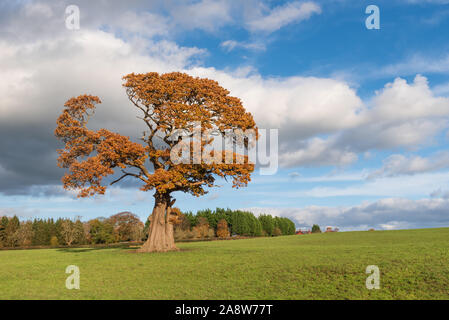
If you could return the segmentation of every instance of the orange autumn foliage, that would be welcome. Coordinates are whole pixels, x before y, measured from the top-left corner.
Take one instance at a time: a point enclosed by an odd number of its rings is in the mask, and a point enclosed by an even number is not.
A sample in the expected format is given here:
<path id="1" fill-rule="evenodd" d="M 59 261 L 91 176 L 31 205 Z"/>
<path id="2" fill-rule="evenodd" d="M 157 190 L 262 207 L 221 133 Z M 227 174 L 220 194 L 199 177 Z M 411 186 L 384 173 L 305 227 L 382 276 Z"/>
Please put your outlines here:
<path id="1" fill-rule="evenodd" d="M 224 219 L 222 219 L 218 222 L 217 227 L 217 236 L 220 238 L 227 238 L 231 235 L 230 234 L 227 221 Z"/>
<path id="2" fill-rule="evenodd" d="M 216 177 L 233 177 L 233 187 L 245 186 L 249 182 L 254 165 L 248 161 L 248 157 L 233 153 L 232 158 L 244 157 L 244 163 L 202 163 L 174 164 L 170 158 L 170 152 L 182 139 L 170 140 L 170 133 L 179 128 L 194 130 L 193 122 L 201 123 L 201 132 L 210 129 L 218 130 L 224 134 L 225 130 L 248 129 L 257 129 L 251 114 L 246 112 L 240 100 L 229 95 L 229 91 L 221 87 L 216 81 L 192 77 L 178 72 L 163 74 L 153 72 L 145 74 L 130 74 L 124 77 L 124 84 L 129 100 L 141 113 L 141 118 L 145 123 L 147 128 L 141 139 L 142 143 L 132 142 L 130 138 L 105 129 L 93 130 L 87 128 L 88 120 L 94 113 L 97 104 L 102 103 L 97 96 L 83 95 L 67 100 L 62 114 L 58 119 L 55 134 L 66 146 L 59 151 L 58 165 L 69 170 L 63 178 L 64 188 L 78 190 L 80 198 L 105 193 L 107 187 L 102 180 L 120 169 L 122 174 L 113 184 L 127 177 L 134 177 L 142 182 L 141 191 L 155 190 L 159 194 L 169 194 L 175 191 L 182 191 L 198 196 L 206 193 L 205 187 L 213 187 Z M 208 142 L 202 142 L 201 147 L 203 152 Z"/>

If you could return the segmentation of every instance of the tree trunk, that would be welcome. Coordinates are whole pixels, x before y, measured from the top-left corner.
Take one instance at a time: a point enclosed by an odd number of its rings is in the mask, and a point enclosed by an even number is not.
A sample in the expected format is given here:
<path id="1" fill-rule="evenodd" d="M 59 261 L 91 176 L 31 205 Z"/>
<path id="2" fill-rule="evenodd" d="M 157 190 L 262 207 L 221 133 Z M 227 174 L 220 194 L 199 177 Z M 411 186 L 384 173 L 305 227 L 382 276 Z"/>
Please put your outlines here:
<path id="1" fill-rule="evenodd" d="M 173 202 L 171 200 L 169 195 L 166 195 L 157 193 L 154 195 L 155 199 L 155 205 L 150 220 L 151 221 L 148 239 L 138 251 L 139 252 L 164 252 L 178 250 L 178 249 L 175 245 L 174 238 L 173 225 L 170 220 L 171 206 Z"/>

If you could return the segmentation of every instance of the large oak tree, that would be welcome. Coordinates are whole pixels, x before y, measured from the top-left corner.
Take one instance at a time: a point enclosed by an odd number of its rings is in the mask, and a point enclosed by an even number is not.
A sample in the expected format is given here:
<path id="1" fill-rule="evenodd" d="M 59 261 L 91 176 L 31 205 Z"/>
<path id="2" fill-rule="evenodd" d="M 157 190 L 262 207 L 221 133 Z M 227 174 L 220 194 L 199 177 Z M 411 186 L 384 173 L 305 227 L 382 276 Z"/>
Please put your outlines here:
<path id="1" fill-rule="evenodd" d="M 55 135 L 66 144 L 64 149 L 59 150 L 58 166 L 69 169 L 63 178 L 64 188 L 77 190 L 82 198 L 105 193 L 106 189 L 105 177 L 115 174 L 116 179 L 108 184 L 114 184 L 127 177 L 135 178 L 142 183 L 141 190 L 146 191 L 154 190 L 155 205 L 150 220 L 149 238 L 139 251 L 148 252 L 177 250 L 174 242 L 173 225 L 177 219 L 176 212 L 171 210 L 175 200 L 171 193 L 179 191 L 198 196 L 206 194 L 208 188 L 215 186 L 216 177 L 233 178 L 233 187 L 246 186 L 254 169 L 254 164 L 250 162 L 247 154 L 236 148 L 215 150 L 211 147 L 216 139 L 220 139 L 224 136 L 248 150 L 249 139 L 234 132 L 253 130 L 255 140 L 258 136 L 256 126 L 251 114 L 245 111 L 239 98 L 229 96 L 229 91 L 223 88 L 215 81 L 209 79 L 195 78 L 179 72 L 163 74 L 153 72 L 144 74 L 130 74 L 124 77 L 124 86 L 130 102 L 138 111 L 145 127 L 140 143 L 131 141 L 130 138 L 105 129 L 93 130 L 87 128 L 88 121 L 101 101 L 97 96 L 83 95 L 68 100 L 62 113 L 58 119 Z M 199 141 L 195 135 L 199 130 L 202 135 Z M 198 162 L 198 152 L 203 158 Z"/>

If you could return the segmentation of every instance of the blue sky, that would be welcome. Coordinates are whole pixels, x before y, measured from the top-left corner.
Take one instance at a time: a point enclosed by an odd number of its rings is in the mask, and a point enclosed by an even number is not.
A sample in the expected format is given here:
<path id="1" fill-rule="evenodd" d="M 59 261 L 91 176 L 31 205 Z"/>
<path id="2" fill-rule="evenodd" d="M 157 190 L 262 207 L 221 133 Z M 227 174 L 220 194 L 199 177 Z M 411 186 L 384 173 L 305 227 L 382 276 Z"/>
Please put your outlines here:
<path id="1" fill-rule="evenodd" d="M 97 94 L 104 102 L 99 108 L 93 126 L 115 130 L 135 138 L 140 134 L 133 109 L 127 101 L 119 79 L 128 72 L 158 72 L 181 71 L 215 79 L 243 101 L 245 106 L 254 116 L 260 128 L 279 129 L 279 169 L 275 175 L 261 176 L 256 169 L 249 187 L 235 190 L 224 182 L 201 199 L 178 193 L 176 205 L 185 210 L 221 207 L 242 208 L 289 217 L 301 228 L 314 224 L 337 226 L 342 230 L 387 229 L 449 226 L 449 153 L 447 149 L 449 134 L 449 0 L 350 1 L 235 1 L 213 0 L 164 2 L 135 0 L 126 5 L 116 0 L 113 5 L 89 1 L 19 1 L 0 4 L 0 93 L 5 97 L 0 106 L 0 215 L 16 214 L 23 218 L 38 217 L 81 216 L 85 219 L 110 215 L 125 210 L 134 212 L 144 220 L 151 212 L 153 201 L 151 193 L 138 192 L 131 182 L 110 189 L 106 196 L 79 200 L 72 193 L 61 190 L 59 179 L 63 172 L 56 167 L 56 142 L 52 134 L 57 116 L 68 98 L 84 93 Z M 68 30 L 65 26 L 65 9 L 70 4 L 78 5 L 80 12 L 80 30 Z M 367 29 L 365 8 L 373 3 L 380 9 L 380 29 Z"/>

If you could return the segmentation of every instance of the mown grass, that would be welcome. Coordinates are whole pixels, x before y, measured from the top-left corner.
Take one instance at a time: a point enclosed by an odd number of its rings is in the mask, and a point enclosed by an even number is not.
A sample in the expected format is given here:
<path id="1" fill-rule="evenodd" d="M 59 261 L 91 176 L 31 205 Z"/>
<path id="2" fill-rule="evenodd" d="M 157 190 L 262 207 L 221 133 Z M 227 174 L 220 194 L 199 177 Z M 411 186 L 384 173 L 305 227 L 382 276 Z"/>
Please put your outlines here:
<path id="1" fill-rule="evenodd" d="M 348 232 L 226 241 L 220 241 L 178 244 L 182 251 L 158 254 L 137 254 L 133 248 L 82 248 L 0 251 L 0 299 L 449 299 L 449 228 L 397 231 Z M 81 290 L 68 290 L 65 286 L 67 265 L 77 265 L 81 272 Z M 365 286 L 366 276 L 365 270 L 368 265 L 376 265 L 381 269 L 380 290 L 368 290 Z"/>

